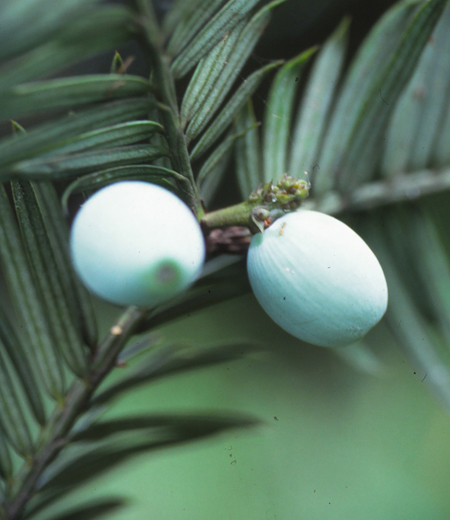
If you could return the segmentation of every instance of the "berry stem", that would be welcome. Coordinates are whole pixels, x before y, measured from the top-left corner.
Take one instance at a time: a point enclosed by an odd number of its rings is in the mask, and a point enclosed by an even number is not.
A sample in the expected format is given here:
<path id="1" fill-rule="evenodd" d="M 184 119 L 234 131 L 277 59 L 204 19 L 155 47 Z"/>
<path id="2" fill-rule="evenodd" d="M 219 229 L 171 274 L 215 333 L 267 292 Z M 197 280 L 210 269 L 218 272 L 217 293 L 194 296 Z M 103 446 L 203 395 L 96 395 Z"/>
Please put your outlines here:
<path id="1" fill-rule="evenodd" d="M 260 232 L 278 218 L 291 211 L 296 211 L 309 193 L 309 183 L 284 174 L 276 185 L 271 182 L 253 191 L 250 195 L 248 200 L 241 203 L 205 214 L 201 220 L 201 224 L 206 232 L 218 228 L 224 228 L 234 226 L 246 226 L 254 233 Z"/>
<path id="2" fill-rule="evenodd" d="M 251 213 L 255 206 L 247 201 L 232 206 L 207 213 L 202 218 L 201 223 L 205 230 L 209 230 L 234 226 L 240 226 L 251 227 Z"/>

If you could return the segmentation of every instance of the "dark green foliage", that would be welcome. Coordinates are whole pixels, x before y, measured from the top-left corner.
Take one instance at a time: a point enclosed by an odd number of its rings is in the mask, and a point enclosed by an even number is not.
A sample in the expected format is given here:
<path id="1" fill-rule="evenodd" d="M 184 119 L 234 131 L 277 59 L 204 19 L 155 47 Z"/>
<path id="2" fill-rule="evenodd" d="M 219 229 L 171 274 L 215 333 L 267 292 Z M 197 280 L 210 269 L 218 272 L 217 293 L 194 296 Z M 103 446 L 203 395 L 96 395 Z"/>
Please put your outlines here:
<path id="1" fill-rule="evenodd" d="M 316 49 L 314 48 L 306 51 L 284 65 L 277 74 L 273 82 L 267 105 L 264 126 L 264 134 L 263 151 L 264 167 L 263 182 L 268 182 L 279 179 L 287 170 L 287 163 L 290 141 L 291 121 L 297 87 L 302 69 Z"/>
<path id="2" fill-rule="evenodd" d="M 32 271 L 27 259 L 24 247 L 20 239 L 19 231 L 5 191 L 2 187 L 0 203 L 0 219 L 2 231 L 0 235 L 0 259 L 12 301 L 15 307 L 24 344 L 28 345 L 27 356 L 32 359 L 36 356 L 40 370 L 40 377 L 51 395 L 58 400 L 64 392 L 64 378 L 60 359 L 50 332 L 50 327 L 45 318 L 44 305 L 36 287 Z M 32 366 L 36 366 L 32 360 Z"/>
<path id="3" fill-rule="evenodd" d="M 38 187 L 27 181 L 13 182 L 12 189 L 23 242 L 36 285 L 37 290 L 41 297 L 45 319 L 49 325 L 51 334 L 59 350 L 72 370 L 81 377 L 85 374 L 87 367 L 87 361 L 80 332 L 77 327 L 77 316 L 72 313 L 73 307 L 67 300 L 68 295 L 64 291 L 64 284 L 59 275 L 64 275 L 67 267 L 58 263 L 59 258 L 54 254 L 49 236 L 49 226 L 45 221 L 38 204 L 37 195 Z"/>
<path id="4" fill-rule="evenodd" d="M 60 120 L 45 123 L 36 127 L 24 134 L 5 138 L 0 140 L 0 158 L 2 166 L 1 175 L 6 175 L 9 167 L 16 163 L 54 150 L 61 146 L 68 144 L 69 140 L 80 137 L 87 132 L 95 131 L 108 126 L 132 120 L 142 118 L 149 110 L 148 100 L 144 98 L 131 98 L 126 100 L 113 102 L 88 109 L 66 116 Z"/>
<path id="5" fill-rule="evenodd" d="M 74 109 L 81 105 L 97 102 L 101 102 L 118 98 L 136 97 L 142 95 L 149 94 L 150 90 L 149 82 L 137 76 L 127 76 L 116 74 L 108 75 L 89 75 L 81 77 L 56 79 L 45 81 L 29 83 L 12 88 L 9 94 L 6 94 L 1 106 L 0 118 L 17 117 L 31 113 L 42 112 L 53 109 L 62 108 L 69 108 Z"/>
<path id="6" fill-rule="evenodd" d="M 243 358 L 260 346 L 225 341 L 205 347 L 163 343 L 157 329 L 189 314 L 250 292 L 244 261 L 235 262 L 224 255 L 214 257 L 222 244 L 212 233 L 206 240 L 212 256 L 198 282 L 183 294 L 154 309 L 127 308 L 99 343 L 93 304 L 71 267 L 68 218 L 73 194 L 87 195 L 110 183 L 129 179 L 150 181 L 169 188 L 187 202 L 200 221 L 231 167 L 233 154 L 241 195 L 245 198 L 261 183 L 276 181 L 285 173 L 312 180 L 312 197 L 305 206 L 351 219 L 351 211 L 359 210 L 355 225 L 379 255 L 389 281 L 390 305 L 386 320 L 403 349 L 428 374 L 427 381 L 446 407 L 450 407 L 449 354 L 443 343 L 450 339 L 450 274 L 448 254 L 431 205 L 421 199 L 414 210 L 406 201 L 450 187 L 449 161 L 450 115 L 444 108 L 450 102 L 450 11 L 445 0 L 399 2 L 372 29 L 348 70 L 344 70 L 349 20 L 344 20 L 320 50 L 309 49 L 287 62 L 275 61 L 242 77 L 243 70 L 275 8 L 285 0 L 178 0 L 160 25 L 150 1 L 133 0 L 128 7 L 83 0 L 5 0 L 0 7 L 0 119 L 30 117 L 13 123 L 13 134 L 0 138 L 0 264 L 12 309 L 0 313 L 0 501 L 0 520 L 14 520 L 47 514 L 53 503 L 88 481 L 133 456 L 210 437 L 232 428 L 256 427 L 258 419 L 235 413 L 156 414 L 100 419 L 113 400 L 143 384 Z M 100 52 L 110 53 L 111 73 L 51 78 L 55 74 Z M 92 519 L 112 513 L 125 503 L 113 497 L 62 513 L 53 520 Z M 152 73 L 149 79 L 126 73 L 127 63 L 115 49 L 136 39 Z M 279 68 L 269 92 L 262 132 L 250 98 L 264 80 Z M 138 355 L 142 358 L 120 378 L 108 378 L 118 363 L 122 365 Z M 143 347 L 125 347 L 130 337 L 149 332 Z M 310 60 L 312 67 L 302 93 L 299 79 Z M 183 93 L 175 80 L 192 74 Z M 244 251 L 250 235 L 236 233 Z"/>
<path id="7" fill-rule="evenodd" d="M 38 388 L 38 383 L 31 365 L 30 360 L 27 355 L 27 349 L 25 343 L 19 338 L 14 329 L 5 315 L 0 314 L 0 336 L 3 353 L 8 355 L 12 364 L 20 379 L 30 407 L 36 419 L 41 425 L 45 424 L 46 419 L 45 414 L 44 407 L 40 393 L 35 390 Z"/>

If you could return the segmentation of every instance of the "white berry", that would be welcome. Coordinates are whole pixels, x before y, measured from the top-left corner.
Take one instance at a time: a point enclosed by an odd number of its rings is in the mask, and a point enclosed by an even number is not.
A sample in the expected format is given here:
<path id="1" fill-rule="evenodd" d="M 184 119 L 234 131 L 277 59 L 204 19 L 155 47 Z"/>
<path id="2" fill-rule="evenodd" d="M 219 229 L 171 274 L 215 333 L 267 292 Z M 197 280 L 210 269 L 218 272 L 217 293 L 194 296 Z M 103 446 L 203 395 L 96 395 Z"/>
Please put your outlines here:
<path id="1" fill-rule="evenodd" d="M 386 281 L 381 267 L 373 252 L 357 234 L 341 221 L 322 213 L 300 209 L 277 220 L 264 232 L 253 237 L 249 251 L 247 265 L 250 282 L 256 298 L 270 317 L 287 332 L 302 340 L 316 345 L 333 347 L 351 344 L 365 335 L 383 316 L 387 307 L 388 294 Z"/>
<path id="2" fill-rule="evenodd" d="M 87 200 L 75 217 L 71 233 L 71 251 L 74 267 L 84 283 L 93 293 L 106 300 L 119 305 L 132 305 L 150 307 L 160 304 L 188 288 L 198 278 L 203 265 L 205 254 L 204 240 L 199 224 L 190 209 L 176 196 L 162 187 L 142 181 L 123 181 L 111 185 L 100 190 Z"/>

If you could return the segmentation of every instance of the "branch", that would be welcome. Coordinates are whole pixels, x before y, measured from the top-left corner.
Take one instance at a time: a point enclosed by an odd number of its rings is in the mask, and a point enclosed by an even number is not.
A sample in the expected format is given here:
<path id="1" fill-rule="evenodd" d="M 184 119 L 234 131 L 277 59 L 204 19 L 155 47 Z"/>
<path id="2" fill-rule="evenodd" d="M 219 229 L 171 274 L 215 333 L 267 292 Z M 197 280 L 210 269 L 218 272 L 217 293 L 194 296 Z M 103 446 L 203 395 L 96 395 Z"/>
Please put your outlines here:
<path id="1" fill-rule="evenodd" d="M 170 59 L 165 53 L 162 42 L 162 36 L 148 1 L 137 0 L 137 7 L 140 17 L 139 21 L 142 28 L 141 35 L 141 43 L 149 58 L 152 72 L 152 78 L 160 103 L 159 107 L 167 141 L 175 167 L 189 182 L 179 188 L 186 194 L 187 201 L 199 220 L 203 217 L 204 212 L 197 186 L 195 182 L 184 132 L 180 124 L 179 113 L 176 97 L 175 82 L 170 67 Z"/>
<path id="2" fill-rule="evenodd" d="M 72 384 L 67 394 L 64 406 L 57 405 L 41 436 L 39 443 L 39 449 L 31 463 L 25 463 L 17 477 L 18 488 L 14 498 L 6 507 L 6 520 L 18 520 L 21 516 L 24 508 L 35 492 L 38 479 L 67 443 L 67 437 L 75 422 L 85 410 L 90 400 L 100 384 L 114 367 L 118 355 L 141 321 L 147 314 L 146 310 L 130 307 L 123 314 L 100 345 L 96 355 L 91 364 L 91 368 L 85 380 L 76 379 Z"/>
<path id="3" fill-rule="evenodd" d="M 438 170 L 429 169 L 407 174 L 403 173 L 386 180 L 368 183 L 358 188 L 346 197 L 340 196 L 336 193 L 330 194 L 322 199 L 306 201 L 303 207 L 320 211 L 330 214 L 337 214 L 346 211 L 364 211 L 403 201 L 414 201 L 427 195 L 450 189 L 450 168 Z"/>

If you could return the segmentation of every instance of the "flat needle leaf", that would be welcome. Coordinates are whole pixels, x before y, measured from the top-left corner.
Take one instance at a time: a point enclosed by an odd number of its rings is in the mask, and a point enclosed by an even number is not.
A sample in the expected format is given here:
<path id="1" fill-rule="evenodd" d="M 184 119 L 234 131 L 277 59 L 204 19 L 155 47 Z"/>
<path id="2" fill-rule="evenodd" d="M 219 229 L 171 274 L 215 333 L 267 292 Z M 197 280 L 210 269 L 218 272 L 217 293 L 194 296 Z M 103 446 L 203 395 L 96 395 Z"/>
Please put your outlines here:
<path id="1" fill-rule="evenodd" d="M 294 126 L 288 171 L 289 175 L 300 178 L 306 170 L 310 179 L 314 178 L 314 170 L 317 165 L 317 159 L 333 101 L 338 85 L 338 81 L 344 64 L 346 49 L 349 20 L 345 18 L 322 48 L 315 61 L 305 91 L 304 97 L 300 106 Z"/>
<path id="2" fill-rule="evenodd" d="M 205 153 L 208 148 L 213 145 L 218 138 L 226 131 L 245 104 L 256 90 L 267 73 L 281 64 L 281 62 L 276 62 L 262 68 L 250 75 L 235 93 L 202 136 L 191 153 L 191 161 L 198 159 L 201 155 Z"/>
<path id="3" fill-rule="evenodd" d="M 298 88 L 301 71 L 305 64 L 317 48 L 309 49 L 285 64 L 278 72 L 273 82 L 269 95 L 268 103 L 266 108 L 265 119 L 263 145 L 264 182 L 269 182 L 280 177 L 287 172 L 288 153 L 290 146 L 291 124 L 295 95 Z"/>
<path id="4" fill-rule="evenodd" d="M 180 78 L 186 74 L 205 56 L 213 49 L 216 44 L 220 42 L 227 32 L 233 29 L 239 21 L 257 5 L 260 0 L 230 0 L 203 28 L 187 46 L 175 60 L 172 65 L 173 73 L 176 78 Z"/>
<path id="5" fill-rule="evenodd" d="M 64 285 L 60 280 L 57 262 L 49 238 L 43 215 L 37 202 L 36 191 L 32 184 L 25 181 L 17 181 L 12 184 L 14 198 L 24 243 L 39 291 L 41 295 L 45 313 L 53 335 L 66 361 L 74 373 L 82 378 L 85 374 L 87 369 L 87 359 L 80 331 L 76 326 L 77 317 L 71 314 L 71 309 L 64 294 Z"/>
<path id="6" fill-rule="evenodd" d="M 64 378 L 59 355 L 50 332 L 40 296 L 36 287 L 20 236 L 16 221 L 5 190 L 1 185 L 0 193 L 0 261 L 8 287 L 19 321 L 24 341 L 30 345 L 37 358 L 41 380 L 51 396 L 60 402 L 64 393 Z"/>

